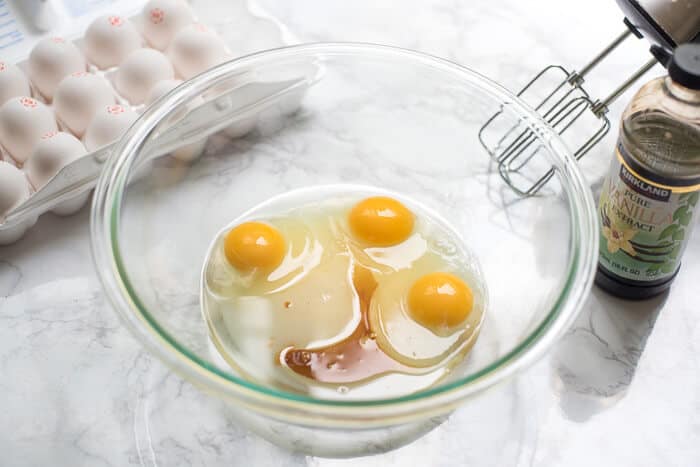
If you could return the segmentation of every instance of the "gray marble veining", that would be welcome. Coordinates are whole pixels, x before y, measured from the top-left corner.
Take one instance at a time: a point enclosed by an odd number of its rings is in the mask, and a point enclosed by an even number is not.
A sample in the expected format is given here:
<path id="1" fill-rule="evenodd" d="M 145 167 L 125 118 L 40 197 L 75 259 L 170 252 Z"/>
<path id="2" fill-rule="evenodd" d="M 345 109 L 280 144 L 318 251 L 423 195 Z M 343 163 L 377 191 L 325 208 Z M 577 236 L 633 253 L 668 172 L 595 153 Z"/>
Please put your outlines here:
<path id="1" fill-rule="evenodd" d="M 412 444 L 388 453 L 356 460 L 333 460 L 307 457 L 282 450 L 240 428 L 223 407 L 165 369 L 126 332 L 104 298 L 93 270 L 89 247 L 87 209 L 72 218 L 44 216 L 20 243 L 0 249 L 0 446 L 0 466 L 313 466 L 317 467 L 430 465 L 529 466 L 695 466 L 700 462 L 700 318 L 697 283 L 700 272 L 700 238 L 697 231 L 686 253 L 683 268 L 670 294 L 645 302 L 623 302 L 594 289 L 576 323 L 546 358 L 478 403 L 460 409 L 445 423 Z M 544 64 L 555 63 L 581 65 L 622 29 L 621 16 L 611 0 L 580 2 L 495 0 L 464 2 L 456 0 L 357 1 L 353 2 L 258 0 L 258 4 L 281 20 L 303 41 L 342 40 L 377 42 L 418 49 L 461 62 L 515 89 Z M 589 80 L 593 91 L 604 94 L 646 59 L 643 42 L 629 44 Z M 609 160 L 614 133 L 581 163 L 593 186 L 598 186 Z M 611 110 L 612 121 L 618 118 L 629 92 Z"/>

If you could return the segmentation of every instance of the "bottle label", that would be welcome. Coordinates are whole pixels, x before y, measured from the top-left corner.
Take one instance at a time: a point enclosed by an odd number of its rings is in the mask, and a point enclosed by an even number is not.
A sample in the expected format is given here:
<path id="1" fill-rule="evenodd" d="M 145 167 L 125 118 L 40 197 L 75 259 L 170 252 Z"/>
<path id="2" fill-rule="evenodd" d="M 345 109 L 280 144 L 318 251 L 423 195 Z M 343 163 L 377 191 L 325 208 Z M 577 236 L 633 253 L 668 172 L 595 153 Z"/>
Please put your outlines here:
<path id="1" fill-rule="evenodd" d="M 695 221 L 694 216 L 700 195 L 700 181 L 693 180 L 681 186 L 678 181 L 657 176 L 647 171 L 631 158 L 620 142 L 603 187 L 599 205 L 599 215 L 601 226 L 600 251 L 599 261 L 604 268 L 618 277 L 641 282 L 651 282 L 662 281 L 672 276 L 679 267 L 681 256 L 689 238 L 691 229 Z"/>

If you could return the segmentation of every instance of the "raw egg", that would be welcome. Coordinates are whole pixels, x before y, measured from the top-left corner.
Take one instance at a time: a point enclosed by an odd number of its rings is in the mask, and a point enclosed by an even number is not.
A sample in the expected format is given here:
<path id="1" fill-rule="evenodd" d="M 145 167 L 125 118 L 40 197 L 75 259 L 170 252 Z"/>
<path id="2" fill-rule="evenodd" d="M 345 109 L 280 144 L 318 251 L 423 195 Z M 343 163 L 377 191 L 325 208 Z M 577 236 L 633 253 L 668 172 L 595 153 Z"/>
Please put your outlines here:
<path id="1" fill-rule="evenodd" d="M 358 203 L 351 209 L 348 220 L 351 231 L 357 240 L 372 246 L 390 246 L 398 244 L 407 239 L 413 230 L 414 218 L 410 210 L 400 202 L 392 198 L 383 196 L 369 197 Z"/>
<path id="2" fill-rule="evenodd" d="M 253 358 L 243 360 L 232 355 L 230 362 L 261 378 L 266 378 L 276 374 L 284 378 L 284 371 L 277 358 L 284 349 L 293 347 L 301 350 L 326 345 L 349 336 L 361 317 L 354 305 L 356 298 L 348 272 L 352 267 L 351 259 L 334 240 L 330 230 L 331 224 L 325 220 L 301 219 L 289 215 L 270 219 L 264 223 L 257 221 L 241 222 L 237 227 L 222 234 L 212 250 L 204 270 L 206 287 L 204 299 L 208 315 L 221 338 L 223 345 L 235 341 L 232 350 Z M 260 255 L 256 254 L 248 255 L 242 267 L 231 267 L 229 248 L 231 243 L 260 244 L 259 237 L 265 237 L 268 244 L 275 247 Z M 243 262 L 239 255 L 241 248 L 236 247 L 235 263 Z M 250 263 L 257 265 L 275 265 L 251 270 Z M 251 242 L 241 241 L 241 237 L 251 237 Z"/>
<path id="3" fill-rule="evenodd" d="M 100 69 L 104 69 L 120 65 L 129 53 L 141 47 L 141 37 L 132 23 L 126 18 L 115 15 L 105 15 L 94 20 L 87 29 L 85 35 L 85 51 L 89 61 L 93 63 Z"/>
<path id="4" fill-rule="evenodd" d="M 184 79 L 188 79 L 213 67 L 225 61 L 227 57 L 227 52 L 225 44 L 219 35 L 207 27 L 199 23 L 195 23 L 185 27 L 176 34 L 168 50 L 168 54 L 176 70 Z"/>
<path id="5" fill-rule="evenodd" d="M 485 299 L 478 268 L 455 232 L 440 218 L 418 204 L 404 204 L 389 196 L 366 196 L 378 191 L 334 186 L 293 191 L 272 199 L 249 212 L 247 219 L 222 232 L 211 247 L 203 273 L 203 310 L 217 348 L 233 367 L 260 380 L 314 395 L 355 393 L 360 397 L 380 392 L 382 396 L 409 393 L 433 385 L 460 363 L 476 341 L 482 321 Z M 347 214 L 354 210 L 361 222 L 359 229 L 353 229 Z M 378 216 L 381 228 L 371 227 Z"/>
<path id="6" fill-rule="evenodd" d="M 360 317 L 354 313 L 353 304 L 355 298 L 345 273 L 349 266 L 348 258 L 338 255 L 326 257 L 324 263 L 310 270 L 298 281 L 286 281 L 283 290 L 270 292 L 264 295 L 245 294 L 226 299 L 210 295 L 204 297 L 215 322 L 214 327 L 225 345 L 232 344 L 230 353 L 224 354 L 228 361 L 237 368 L 260 379 L 277 382 L 286 380 L 293 385 L 294 375 L 280 363 L 281 352 L 292 347 L 302 350 L 301 355 L 306 355 L 302 349 L 313 348 L 345 338 Z"/>
<path id="7" fill-rule="evenodd" d="M 132 104 L 141 104 L 145 102 L 151 90 L 158 81 L 174 79 L 174 71 L 172 65 L 166 56 L 157 50 L 147 48 L 143 48 L 131 52 L 122 63 L 117 71 L 115 81 L 116 89 Z"/>
<path id="8" fill-rule="evenodd" d="M 0 61 L 0 106 L 12 97 L 25 96 L 29 96 L 31 93 L 29 82 L 27 78 L 24 74 L 16 65 L 6 62 Z"/>
<path id="9" fill-rule="evenodd" d="M 457 351 L 466 352 L 470 349 L 470 342 L 476 338 L 482 318 L 482 309 L 462 302 L 468 300 L 467 287 L 463 280 L 453 275 L 449 279 L 432 277 L 436 274 L 440 275 L 445 274 L 428 272 L 432 269 L 445 266 L 437 256 L 429 255 L 421 260 L 413 269 L 405 270 L 385 277 L 380 281 L 370 306 L 369 317 L 370 326 L 375 331 L 377 342 L 380 348 L 398 362 L 414 368 L 425 368 L 438 365 Z M 457 288 L 457 293 L 453 294 L 443 290 L 450 298 L 441 297 L 438 291 L 436 296 L 431 289 L 435 287 Z M 447 303 L 447 310 L 442 306 Z M 470 311 L 464 314 L 467 307 Z"/>
<path id="10" fill-rule="evenodd" d="M 88 151 L 94 151 L 119 139 L 126 131 L 136 119 L 137 115 L 131 108 L 121 105 L 114 104 L 100 108 L 90 123 L 87 128 L 84 136 L 83 141 Z"/>
<path id="11" fill-rule="evenodd" d="M 72 73 L 86 71 L 85 59 L 79 49 L 71 42 L 60 37 L 44 38 L 36 44 L 30 54 L 28 61 L 28 69 L 29 77 L 41 94 L 49 100 L 53 99 L 54 91 L 64 77 Z"/>
<path id="12" fill-rule="evenodd" d="M 165 50 L 170 44 L 175 34 L 181 29 L 194 21 L 194 16 L 189 6 L 184 0 L 150 0 L 144 7 L 141 15 L 143 27 L 143 34 L 150 45 L 159 50 Z"/>
<path id="13" fill-rule="evenodd" d="M 13 97 L 0 107 L 0 141 L 10 155 L 17 163 L 22 164 L 27 160 L 33 151 L 35 146 L 45 134 L 58 130 L 57 124 L 53 114 L 47 106 L 32 97 Z"/>
<path id="14" fill-rule="evenodd" d="M 333 251 L 323 232 L 312 228 L 305 223 L 285 218 L 276 218 L 269 223 L 264 225 L 275 229 L 284 240 L 286 252 L 280 264 L 274 268 L 264 270 L 260 269 L 240 268 L 234 267 L 227 257 L 225 244 L 227 236 L 233 229 L 227 229 L 217 241 L 212 253 L 211 260 L 206 268 L 207 285 L 210 291 L 218 296 L 233 297 L 240 295 L 266 295 L 283 290 L 299 280 L 319 264 L 325 254 L 331 254 Z"/>
<path id="15" fill-rule="evenodd" d="M 413 283 L 409 291 L 408 300 L 408 308 L 410 316 L 419 324 L 439 334 L 464 322 L 471 311 L 473 306 L 473 298 L 472 291 L 463 280 L 453 274 L 441 272 L 434 272 L 423 276 Z"/>
<path id="16" fill-rule="evenodd" d="M 105 78 L 86 72 L 74 73 L 63 79 L 56 90 L 54 101 L 54 106 L 57 116 L 65 126 L 78 137 L 82 137 L 88 125 L 98 110 L 115 103 L 115 96 L 111 87 Z"/>
<path id="17" fill-rule="evenodd" d="M 284 257 L 286 252 L 285 239 L 277 229 L 265 223 L 250 221 L 241 224 L 233 228 L 226 236 L 224 242 L 224 248 L 226 257 L 233 266 L 241 270 L 260 269 L 269 270 L 279 265 Z"/>

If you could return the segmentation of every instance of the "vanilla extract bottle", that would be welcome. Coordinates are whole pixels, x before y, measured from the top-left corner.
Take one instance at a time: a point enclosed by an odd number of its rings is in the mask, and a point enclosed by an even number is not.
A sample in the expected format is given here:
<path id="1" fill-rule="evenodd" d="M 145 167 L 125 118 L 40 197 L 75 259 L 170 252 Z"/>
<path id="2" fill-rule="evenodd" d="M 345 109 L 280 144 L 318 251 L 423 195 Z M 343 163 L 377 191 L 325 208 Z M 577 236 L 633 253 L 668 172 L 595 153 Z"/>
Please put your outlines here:
<path id="1" fill-rule="evenodd" d="M 696 222 L 700 193 L 700 44 L 685 44 L 677 48 L 668 66 L 668 76 L 656 79 L 643 86 L 635 96 L 623 114 L 619 139 L 609 173 L 604 183 L 599 205 L 599 218 L 601 225 L 600 250 L 596 284 L 612 294 L 628 299 L 644 299 L 661 293 L 669 288 L 679 269 L 683 252 L 690 238 L 693 226 Z"/>

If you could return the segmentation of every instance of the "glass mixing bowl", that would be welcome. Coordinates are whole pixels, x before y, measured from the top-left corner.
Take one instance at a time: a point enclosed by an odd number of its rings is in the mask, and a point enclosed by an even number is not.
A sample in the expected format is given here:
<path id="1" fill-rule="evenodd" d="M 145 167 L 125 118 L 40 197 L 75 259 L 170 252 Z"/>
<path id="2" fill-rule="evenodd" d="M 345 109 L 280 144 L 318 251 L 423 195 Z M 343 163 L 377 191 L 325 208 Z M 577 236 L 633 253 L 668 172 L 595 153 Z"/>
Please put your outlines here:
<path id="1" fill-rule="evenodd" d="M 276 444 L 311 453 L 329 456 L 346 456 L 388 450 L 407 443 L 433 428 L 460 404 L 477 404 L 479 395 L 541 358 L 573 320 L 590 288 L 596 262 L 597 228 L 593 198 L 569 150 L 535 112 L 504 89 L 471 70 L 442 59 L 402 49 L 363 44 L 318 44 L 284 48 L 251 55 L 222 65 L 184 83 L 147 109 L 118 145 L 97 186 L 92 219 L 92 239 L 96 266 L 110 301 L 139 341 L 186 379 L 215 398 L 225 401 L 240 422 Z M 293 189 L 340 183 L 371 185 L 401 193 L 429 207 L 448 220 L 479 259 L 489 294 L 489 305 L 479 339 L 468 357 L 444 380 L 428 389 L 405 396 L 353 401 L 351 392 L 339 400 L 323 400 L 246 380 L 225 363 L 212 344 L 200 308 L 200 276 L 208 246 L 222 227 L 253 206 Z M 545 194 L 521 199 L 505 186 L 478 140 L 478 129 L 496 112 L 533 133 L 539 152 L 557 172 Z M 209 132 L 205 155 L 188 163 L 164 154 L 169 133 L 170 148 L 190 149 Z M 206 100 L 211 104 L 191 122 L 183 115 Z"/>

